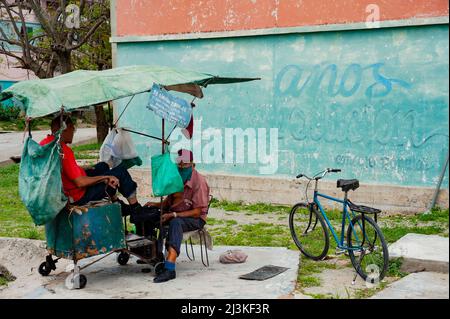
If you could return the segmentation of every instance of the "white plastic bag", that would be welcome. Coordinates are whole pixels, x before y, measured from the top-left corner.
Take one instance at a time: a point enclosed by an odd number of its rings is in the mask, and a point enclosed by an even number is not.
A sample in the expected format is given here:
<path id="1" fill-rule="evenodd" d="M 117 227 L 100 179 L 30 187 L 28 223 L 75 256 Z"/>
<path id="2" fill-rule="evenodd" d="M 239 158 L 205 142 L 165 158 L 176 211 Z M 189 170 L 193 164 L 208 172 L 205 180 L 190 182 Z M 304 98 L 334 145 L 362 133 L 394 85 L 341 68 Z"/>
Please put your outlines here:
<path id="1" fill-rule="evenodd" d="M 122 160 L 135 158 L 138 156 L 130 134 L 128 131 L 125 131 L 121 128 L 117 128 L 118 132 L 114 139 L 112 144 L 113 156 Z"/>
<path id="2" fill-rule="evenodd" d="M 99 154 L 100 160 L 101 162 L 105 162 L 112 166 L 112 162 L 113 152 L 112 147 L 113 149 L 113 141 L 117 134 L 117 133 L 116 129 L 112 129 L 108 134 L 103 143 L 100 149 Z"/>
<path id="3" fill-rule="evenodd" d="M 128 159 L 132 159 L 138 157 L 137 153 L 129 132 L 125 131 L 120 128 L 111 130 L 105 139 L 100 149 L 100 161 L 108 163 L 113 168 L 119 165 L 123 160 Z"/>

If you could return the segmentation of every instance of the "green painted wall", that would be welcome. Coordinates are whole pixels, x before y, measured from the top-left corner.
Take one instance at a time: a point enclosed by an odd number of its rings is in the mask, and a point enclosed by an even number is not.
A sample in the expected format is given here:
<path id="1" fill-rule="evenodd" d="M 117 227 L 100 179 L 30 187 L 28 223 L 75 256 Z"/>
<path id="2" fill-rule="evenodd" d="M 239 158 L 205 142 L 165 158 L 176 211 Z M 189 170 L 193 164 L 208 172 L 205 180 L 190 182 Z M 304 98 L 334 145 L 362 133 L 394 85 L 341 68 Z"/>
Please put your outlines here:
<path id="1" fill-rule="evenodd" d="M 355 177 L 366 183 L 383 183 L 399 185 L 434 186 L 449 148 L 449 54 L 448 25 L 417 27 L 234 38 L 118 44 L 117 66 L 137 64 L 157 64 L 197 70 L 220 75 L 262 77 L 262 81 L 220 86 L 211 86 L 204 90 L 205 98 L 198 101 L 194 113 L 197 120 L 202 119 L 202 129 L 232 127 L 279 128 L 279 168 L 275 175 L 292 176 L 299 172 L 314 173 L 326 167 L 338 167 L 344 170 L 340 177 Z M 149 95 L 142 95 L 135 98 L 121 120 L 122 125 L 136 128 L 144 132 L 156 134 L 160 133 L 160 120 L 144 108 Z M 201 164 L 201 170 L 234 174 L 259 175 L 259 164 Z M 157 142 L 135 136 L 139 151 L 146 160 L 161 149 Z M 443 185 L 448 188 L 448 170 Z"/>

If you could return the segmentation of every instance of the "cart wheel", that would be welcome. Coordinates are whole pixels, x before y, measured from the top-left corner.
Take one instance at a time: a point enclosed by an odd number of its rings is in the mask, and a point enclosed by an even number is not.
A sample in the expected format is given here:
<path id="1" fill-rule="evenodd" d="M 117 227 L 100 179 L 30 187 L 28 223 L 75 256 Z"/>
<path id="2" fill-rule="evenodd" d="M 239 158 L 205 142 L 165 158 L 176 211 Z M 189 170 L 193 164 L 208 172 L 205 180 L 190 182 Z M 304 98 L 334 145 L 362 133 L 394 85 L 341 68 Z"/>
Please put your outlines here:
<path id="1" fill-rule="evenodd" d="M 44 262 L 40 264 L 38 271 L 42 276 L 47 276 L 49 275 L 51 271 L 51 266 L 50 268 L 47 264 L 47 262 Z"/>
<path id="2" fill-rule="evenodd" d="M 87 283 L 87 279 L 85 275 L 81 274 L 80 273 L 79 282 L 79 289 L 83 289 L 86 285 Z"/>
<path id="3" fill-rule="evenodd" d="M 154 267 L 155 274 L 156 276 L 163 272 L 164 270 L 164 263 L 162 262 L 158 262 L 160 263 L 157 263 Z"/>
<path id="4" fill-rule="evenodd" d="M 66 279 L 65 283 L 67 288 L 71 290 L 76 289 L 82 289 L 86 286 L 87 282 L 87 279 L 85 275 L 81 274 L 76 275 L 72 273 L 66 278 Z"/>
<path id="5" fill-rule="evenodd" d="M 130 256 L 128 253 L 122 251 L 122 253 L 121 251 L 117 257 L 117 262 L 121 265 L 123 266 L 126 265 L 129 260 Z"/>

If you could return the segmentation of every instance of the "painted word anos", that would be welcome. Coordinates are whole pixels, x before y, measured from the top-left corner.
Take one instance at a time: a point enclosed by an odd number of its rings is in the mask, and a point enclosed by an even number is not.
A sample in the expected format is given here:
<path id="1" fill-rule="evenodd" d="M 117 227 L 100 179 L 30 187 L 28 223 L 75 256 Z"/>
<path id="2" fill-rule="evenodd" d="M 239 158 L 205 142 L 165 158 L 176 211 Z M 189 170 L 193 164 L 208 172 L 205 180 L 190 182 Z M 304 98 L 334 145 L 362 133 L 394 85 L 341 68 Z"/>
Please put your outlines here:
<path id="1" fill-rule="evenodd" d="M 406 89 L 411 88 L 411 84 L 403 80 L 390 77 L 383 74 L 382 69 L 385 63 L 377 63 L 365 66 L 355 63 L 346 66 L 339 80 L 338 64 L 330 64 L 325 66 L 319 65 L 287 65 L 279 72 L 275 80 L 275 94 L 279 97 L 287 96 L 298 97 L 304 93 L 314 97 L 320 96 L 322 92 L 329 97 L 343 96 L 348 98 L 352 96 L 360 90 L 364 90 L 364 94 L 369 100 L 386 96 L 392 91 L 395 84 Z M 364 82 L 368 83 L 363 87 Z"/>

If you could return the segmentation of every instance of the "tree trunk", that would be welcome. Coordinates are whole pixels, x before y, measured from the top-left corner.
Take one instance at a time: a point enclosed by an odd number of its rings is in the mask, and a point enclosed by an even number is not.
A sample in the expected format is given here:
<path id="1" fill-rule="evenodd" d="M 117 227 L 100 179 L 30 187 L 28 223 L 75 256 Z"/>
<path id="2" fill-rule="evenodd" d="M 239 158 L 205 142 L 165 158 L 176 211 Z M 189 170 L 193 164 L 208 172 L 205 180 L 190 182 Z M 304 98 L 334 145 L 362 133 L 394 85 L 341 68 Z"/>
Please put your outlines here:
<path id="1" fill-rule="evenodd" d="M 101 104 L 95 106 L 96 122 L 97 135 L 97 139 L 98 143 L 102 143 L 108 134 L 109 128 L 106 118 L 103 106 L 105 105 Z"/>
<path id="2" fill-rule="evenodd" d="M 63 51 L 57 53 L 59 61 L 60 68 L 60 72 L 63 74 L 71 72 L 72 70 L 71 51 Z"/>

